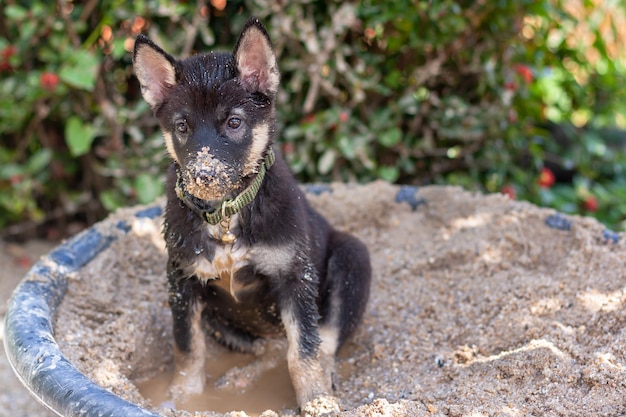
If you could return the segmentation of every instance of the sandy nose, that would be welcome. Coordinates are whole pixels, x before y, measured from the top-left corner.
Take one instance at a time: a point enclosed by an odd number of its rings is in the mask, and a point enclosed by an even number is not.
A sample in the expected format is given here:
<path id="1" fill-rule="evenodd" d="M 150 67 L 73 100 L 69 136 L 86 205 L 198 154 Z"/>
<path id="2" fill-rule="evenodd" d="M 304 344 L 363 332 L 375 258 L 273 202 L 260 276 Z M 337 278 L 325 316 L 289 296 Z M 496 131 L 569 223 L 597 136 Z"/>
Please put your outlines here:
<path id="1" fill-rule="evenodd" d="M 227 166 L 215 158 L 206 158 L 202 160 L 197 159 L 188 164 L 182 175 L 186 190 L 196 197 L 205 200 L 215 200 L 224 198 L 232 189 L 236 178 L 235 173 L 232 167 Z"/>
<path id="2" fill-rule="evenodd" d="M 207 185 L 214 181 L 216 176 L 214 170 L 210 169 L 202 169 L 198 171 L 197 171 L 195 175 L 194 176 L 198 185 L 206 184 Z"/>

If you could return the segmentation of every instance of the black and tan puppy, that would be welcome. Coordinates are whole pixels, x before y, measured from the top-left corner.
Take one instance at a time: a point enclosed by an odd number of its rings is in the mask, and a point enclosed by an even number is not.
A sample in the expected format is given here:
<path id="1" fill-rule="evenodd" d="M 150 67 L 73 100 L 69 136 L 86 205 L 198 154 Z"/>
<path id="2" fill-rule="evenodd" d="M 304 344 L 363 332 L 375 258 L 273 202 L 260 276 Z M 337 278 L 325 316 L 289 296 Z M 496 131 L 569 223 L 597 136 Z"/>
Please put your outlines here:
<path id="1" fill-rule="evenodd" d="M 335 230 L 311 208 L 282 158 L 271 146 L 276 136 L 275 99 L 279 84 L 277 61 L 268 34 L 260 22 L 253 18 L 247 22 L 232 53 L 206 53 L 178 61 L 141 34 L 135 42 L 133 63 L 144 95 L 160 124 L 172 162 L 167 175 L 167 202 L 164 231 L 169 258 L 168 263 L 169 299 L 174 321 L 176 375 L 170 391 L 176 400 L 204 388 L 205 331 L 233 350 L 250 351 L 258 338 L 286 333 L 288 344 L 288 367 L 300 407 L 317 398 L 332 397 L 332 379 L 336 351 L 359 324 L 368 298 L 371 270 L 367 248 L 354 237 Z"/>

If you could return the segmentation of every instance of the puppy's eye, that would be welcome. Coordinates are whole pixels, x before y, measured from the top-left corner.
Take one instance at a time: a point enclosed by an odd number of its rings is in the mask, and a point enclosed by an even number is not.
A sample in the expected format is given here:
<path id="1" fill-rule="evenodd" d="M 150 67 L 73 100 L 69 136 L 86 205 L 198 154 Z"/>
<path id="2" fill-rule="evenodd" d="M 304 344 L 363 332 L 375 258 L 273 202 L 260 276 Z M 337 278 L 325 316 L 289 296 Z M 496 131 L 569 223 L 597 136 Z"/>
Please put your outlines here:
<path id="1" fill-rule="evenodd" d="M 184 120 L 180 120 L 176 121 L 175 125 L 177 132 L 182 134 L 187 133 L 188 129 L 188 126 L 186 121 Z"/>
<path id="2" fill-rule="evenodd" d="M 229 128 L 234 130 L 239 128 L 241 126 L 242 122 L 242 121 L 240 118 L 236 117 L 232 117 L 228 119 L 227 124 L 227 125 Z"/>

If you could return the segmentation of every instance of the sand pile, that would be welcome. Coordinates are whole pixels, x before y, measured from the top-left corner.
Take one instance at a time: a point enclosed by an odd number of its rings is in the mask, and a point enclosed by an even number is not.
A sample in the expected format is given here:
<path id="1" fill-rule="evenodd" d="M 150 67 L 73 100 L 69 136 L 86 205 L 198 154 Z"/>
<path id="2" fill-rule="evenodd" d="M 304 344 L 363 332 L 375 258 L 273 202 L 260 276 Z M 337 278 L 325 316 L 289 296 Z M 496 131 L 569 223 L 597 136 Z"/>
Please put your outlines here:
<path id="1" fill-rule="evenodd" d="M 626 238 L 608 231 L 593 219 L 565 216 L 499 195 L 481 196 L 451 187 L 402 188 L 374 182 L 366 186 L 339 185 L 310 187 L 310 200 L 336 227 L 357 234 L 369 247 L 374 271 L 370 304 L 362 327 L 340 355 L 341 374 L 337 394 L 345 410 L 342 416 L 499 416 L 558 415 L 613 416 L 626 413 Z M 157 409 L 160 399 L 147 400 L 140 392 L 163 389 L 172 366 L 171 321 L 167 304 L 165 269 L 166 258 L 161 234 L 161 219 L 136 218 L 136 209 L 125 209 L 98 227 L 109 227 L 120 237 L 70 280 L 69 289 L 56 318 L 56 337 L 64 353 L 79 369 L 101 385 L 138 404 Z M 278 395 L 272 407 L 277 414 L 292 415 L 295 404 L 283 363 L 273 374 L 272 381 L 282 380 L 281 386 L 263 379 L 245 394 L 212 392 L 211 407 L 192 415 L 217 416 L 228 410 L 246 410 L 250 416 L 266 409 L 256 399 Z M 229 359 L 229 354 L 219 347 L 212 346 L 219 363 Z M 165 416 L 190 416 L 190 412 L 158 409 Z M 222 376 L 223 370 L 208 369 L 210 385 Z"/>

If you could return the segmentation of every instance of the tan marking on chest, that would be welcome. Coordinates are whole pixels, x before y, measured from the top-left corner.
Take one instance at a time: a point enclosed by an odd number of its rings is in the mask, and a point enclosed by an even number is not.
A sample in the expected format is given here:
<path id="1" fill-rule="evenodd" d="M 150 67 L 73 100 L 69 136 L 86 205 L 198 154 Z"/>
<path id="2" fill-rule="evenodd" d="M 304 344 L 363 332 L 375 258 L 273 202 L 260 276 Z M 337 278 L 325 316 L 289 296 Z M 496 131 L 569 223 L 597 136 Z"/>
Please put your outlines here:
<path id="1" fill-rule="evenodd" d="M 230 294 L 237 301 L 237 292 L 244 287 L 234 277 L 237 271 L 248 264 L 248 252 L 247 248 L 230 245 L 217 245 L 215 249 L 215 254 L 212 262 L 201 255 L 196 260 L 193 266 L 193 273 L 200 279 L 204 281 L 210 281 L 211 283 L 220 287 Z"/>

